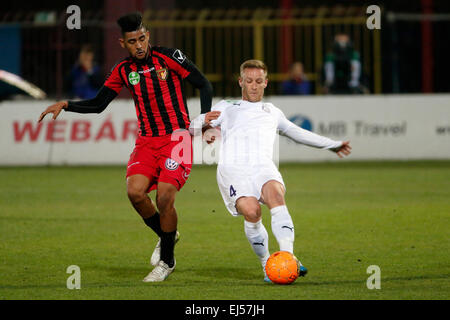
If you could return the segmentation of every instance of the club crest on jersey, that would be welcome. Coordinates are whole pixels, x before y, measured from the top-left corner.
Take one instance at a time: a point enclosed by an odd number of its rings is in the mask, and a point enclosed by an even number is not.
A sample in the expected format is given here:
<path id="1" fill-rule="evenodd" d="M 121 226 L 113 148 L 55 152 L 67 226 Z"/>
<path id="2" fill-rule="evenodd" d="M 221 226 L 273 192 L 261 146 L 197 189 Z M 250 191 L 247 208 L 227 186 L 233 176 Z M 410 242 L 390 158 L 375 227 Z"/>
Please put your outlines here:
<path id="1" fill-rule="evenodd" d="M 170 158 L 167 158 L 165 162 L 165 166 L 167 169 L 172 171 L 177 169 L 179 165 L 179 163 L 174 160 Z"/>
<path id="2" fill-rule="evenodd" d="M 140 77 L 139 73 L 132 71 L 134 72 L 130 72 L 128 76 L 129 83 L 132 85 L 135 85 L 139 83 L 140 81 Z"/>
<path id="3" fill-rule="evenodd" d="M 164 80 L 165 81 L 167 79 L 168 75 L 168 70 L 165 68 L 161 68 L 163 69 L 160 69 L 156 71 L 157 75 L 160 80 Z"/>

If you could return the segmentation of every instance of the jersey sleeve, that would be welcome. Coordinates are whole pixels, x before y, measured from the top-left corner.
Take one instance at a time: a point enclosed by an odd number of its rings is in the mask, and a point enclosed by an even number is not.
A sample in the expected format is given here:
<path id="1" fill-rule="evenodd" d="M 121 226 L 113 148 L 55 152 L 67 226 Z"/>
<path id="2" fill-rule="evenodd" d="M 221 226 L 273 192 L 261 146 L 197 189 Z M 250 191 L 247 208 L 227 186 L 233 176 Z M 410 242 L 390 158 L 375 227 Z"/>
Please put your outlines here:
<path id="1" fill-rule="evenodd" d="M 123 61 L 115 65 L 108 74 L 104 83 L 104 86 L 114 91 L 118 94 L 119 94 L 122 88 L 125 84 L 123 79 L 120 73 L 121 67 L 123 65 Z"/>
<path id="2" fill-rule="evenodd" d="M 324 149 L 332 149 L 340 147 L 342 145 L 342 141 L 335 141 L 326 137 L 319 135 L 308 130 L 302 128 L 289 121 L 281 110 L 275 107 L 276 113 L 277 111 L 278 129 L 280 134 L 285 136 L 298 143 L 317 148 Z"/>
<path id="3" fill-rule="evenodd" d="M 101 113 L 117 95 L 115 91 L 103 85 L 102 87 L 97 93 L 96 97 L 92 99 L 77 101 L 68 101 L 68 105 L 65 111 L 69 111 L 79 113 Z"/>
<path id="4" fill-rule="evenodd" d="M 197 69 L 196 67 L 187 57 L 180 49 L 167 48 L 161 47 L 156 47 L 153 52 L 154 54 L 163 59 L 166 63 L 168 67 L 176 72 L 184 79 L 190 75 L 190 73 Z"/>
<path id="5" fill-rule="evenodd" d="M 225 109 L 229 107 L 230 105 L 230 103 L 229 102 L 225 100 L 221 100 L 220 102 L 215 105 L 211 108 L 211 111 L 219 111 L 221 112 L 220 116 L 216 119 L 211 121 L 211 126 L 214 127 L 220 126 L 225 116 Z"/>

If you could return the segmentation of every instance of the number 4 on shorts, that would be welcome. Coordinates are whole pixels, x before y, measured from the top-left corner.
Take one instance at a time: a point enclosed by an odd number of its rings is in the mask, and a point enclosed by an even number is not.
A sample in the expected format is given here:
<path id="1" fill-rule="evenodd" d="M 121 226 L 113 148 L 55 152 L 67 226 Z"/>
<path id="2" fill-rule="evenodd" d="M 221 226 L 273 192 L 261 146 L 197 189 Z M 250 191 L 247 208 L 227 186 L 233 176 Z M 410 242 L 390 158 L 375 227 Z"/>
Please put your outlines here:
<path id="1" fill-rule="evenodd" d="M 230 185 L 230 197 L 236 196 L 236 191 L 232 185 Z"/>

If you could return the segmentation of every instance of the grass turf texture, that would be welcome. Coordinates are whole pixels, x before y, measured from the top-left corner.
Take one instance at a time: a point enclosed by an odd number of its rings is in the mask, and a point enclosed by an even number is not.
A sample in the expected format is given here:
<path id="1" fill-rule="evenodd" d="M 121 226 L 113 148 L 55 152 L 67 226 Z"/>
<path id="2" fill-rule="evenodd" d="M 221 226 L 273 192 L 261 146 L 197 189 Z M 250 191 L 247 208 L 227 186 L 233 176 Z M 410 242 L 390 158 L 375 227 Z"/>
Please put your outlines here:
<path id="1" fill-rule="evenodd" d="M 176 200 L 181 238 L 176 247 L 177 269 L 164 283 L 151 284 L 140 282 L 151 269 L 148 262 L 157 239 L 132 208 L 127 199 L 123 167 L 0 168 L 0 299 L 386 299 L 448 299 L 450 295 L 449 223 L 450 219 L 450 162 L 397 162 L 375 163 L 342 162 L 315 164 L 284 164 L 280 168 L 288 190 L 286 198 L 296 229 L 295 253 L 309 270 L 309 274 L 288 287 L 264 283 L 261 267 L 243 232 L 243 219 L 230 216 L 224 206 L 216 184 L 215 167 L 194 166 L 190 179 Z M 81 269 L 81 290 L 66 289 L 66 267 L 77 264 Z M 370 264 L 381 267 L 381 290 L 370 290 L 366 288 L 367 268 Z M 269 233 L 271 253 L 279 248 L 270 230 L 270 214 L 265 207 L 262 219 Z"/>

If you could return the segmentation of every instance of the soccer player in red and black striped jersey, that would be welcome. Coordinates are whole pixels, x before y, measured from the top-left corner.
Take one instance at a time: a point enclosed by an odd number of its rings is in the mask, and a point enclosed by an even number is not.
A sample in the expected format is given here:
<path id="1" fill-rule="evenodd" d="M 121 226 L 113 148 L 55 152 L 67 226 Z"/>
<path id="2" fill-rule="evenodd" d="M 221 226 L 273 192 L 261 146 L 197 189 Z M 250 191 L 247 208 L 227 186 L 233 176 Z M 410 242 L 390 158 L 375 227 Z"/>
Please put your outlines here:
<path id="1" fill-rule="evenodd" d="M 117 21 L 122 31 L 122 36 L 119 40 L 121 47 L 128 51 L 129 56 L 117 63 L 112 69 L 95 98 L 81 101 L 61 101 L 47 108 L 40 116 L 39 122 L 50 112 L 55 120 L 62 110 L 83 113 L 101 113 L 119 93 L 124 85 L 128 88 L 134 100 L 139 127 L 139 133 L 134 150 L 129 159 L 127 170 L 127 188 L 128 196 L 135 210 L 140 214 L 144 221 L 160 238 L 151 258 L 151 263 L 156 266 L 143 281 L 147 282 L 162 281 L 175 269 L 174 246 L 179 236 L 177 229 L 177 213 L 174 206 L 175 196 L 185 183 L 190 173 L 192 162 L 192 146 L 191 137 L 187 130 L 190 124 L 189 114 L 183 89 L 184 78 L 200 90 L 201 113 L 205 115 L 206 123 L 218 117 L 218 112 L 210 112 L 212 97 L 212 85 L 191 61 L 178 49 L 151 46 L 149 42 L 150 34 L 142 22 L 141 13 L 133 13 L 120 17 Z M 156 189 L 156 207 L 146 193 Z M 182 152 L 184 156 L 180 157 L 180 143 Z"/>

